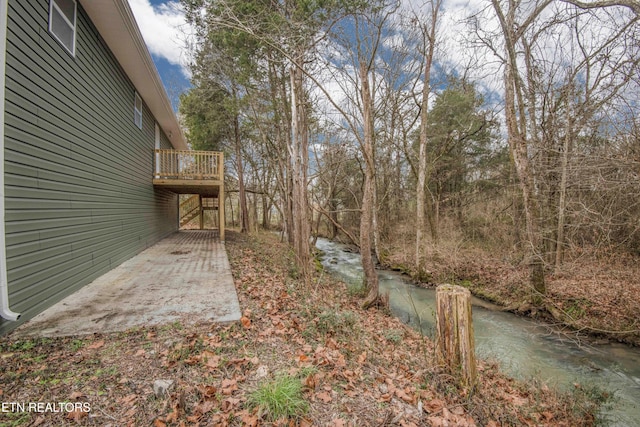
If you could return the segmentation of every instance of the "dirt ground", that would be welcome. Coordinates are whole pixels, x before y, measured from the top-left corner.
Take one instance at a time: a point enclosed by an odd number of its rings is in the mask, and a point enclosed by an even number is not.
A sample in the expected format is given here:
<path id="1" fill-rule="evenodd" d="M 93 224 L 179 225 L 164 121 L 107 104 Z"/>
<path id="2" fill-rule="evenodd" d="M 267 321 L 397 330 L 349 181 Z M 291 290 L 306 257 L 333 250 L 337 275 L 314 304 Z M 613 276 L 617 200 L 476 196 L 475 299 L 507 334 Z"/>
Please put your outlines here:
<path id="1" fill-rule="evenodd" d="M 124 332 L 60 338 L 0 339 L 0 426 L 49 426 L 74 425 L 125 426 L 256 426 L 261 425 L 298 426 L 587 426 L 595 424 L 597 404 L 608 397 L 601 392 L 578 385 L 570 392 L 560 393 L 540 384 L 519 382 L 502 375 L 494 364 L 478 361 L 479 379 L 475 387 L 465 387 L 436 361 L 433 343 L 380 308 L 363 311 L 358 307 L 362 296 L 348 292 L 346 287 L 320 272 L 305 284 L 298 278 L 287 248 L 269 233 L 249 237 L 230 232 L 226 244 L 243 315 L 241 321 L 226 325 L 209 323 L 186 326 L 178 322 L 130 329 Z M 291 411 L 282 417 L 256 393 L 279 378 L 291 379 L 300 389 L 295 408 L 275 392 L 268 392 Z"/>

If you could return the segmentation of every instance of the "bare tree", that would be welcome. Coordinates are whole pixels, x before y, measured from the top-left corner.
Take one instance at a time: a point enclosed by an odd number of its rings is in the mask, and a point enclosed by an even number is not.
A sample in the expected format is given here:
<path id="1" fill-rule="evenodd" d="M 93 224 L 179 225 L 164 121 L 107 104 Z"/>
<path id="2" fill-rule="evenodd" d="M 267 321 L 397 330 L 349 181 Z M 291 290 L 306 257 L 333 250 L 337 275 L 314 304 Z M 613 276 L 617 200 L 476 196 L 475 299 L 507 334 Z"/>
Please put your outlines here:
<path id="1" fill-rule="evenodd" d="M 527 236 L 528 262 L 531 269 L 531 286 L 533 301 L 539 305 L 546 290 L 544 275 L 545 265 L 560 265 L 562 258 L 565 239 L 568 175 L 574 141 L 593 125 L 595 116 L 620 94 L 638 65 L 638 55 L 624 53 L 634 44 L 628 37 L 636 25 L 637 17 L 603 13 L 595 6 L 593 11 L 580 13 L 566 3 L 543 0 L 527 4 L 511 1 L 492 0 L 492 7 L 500 24 L 503 55 L 489 40 L 487 44 L 504 62 L 505 118 L 509 144 L 523 198 Z"/>
<path id="2" fill-rule="evenodd" d="M 431 71 L 433 64 L 436 40 L 439 13 L 442 6 L 442 0 L 430 0 L 429 4 L 430 8 L 430 13 L 429 18 L 423 20 L 416 16 L 417 21 L 421 22 L 420 27 L 423 42 L 421 51 L 423 56 L 424 71 L 422 78 L 422 98 L 420 104 L 420 131 L 418 157 L 418 180 L 416 188 L 416 221 L 417 219 L 416 232 L 415 263 L 417 271 L 422 274 L 424 267 L 422 263 L 422 243 L 425 226 L 425 199 L 427 168 L 427 164 L 428 114 L 428 108 L 431 83 Z"/>
<path id="3" fill-rule="evenodd" d="M 546 287 L 544 277 L 544 269 L 543 244 L 541 233 L 539 203 L 536 195 L 533 171 L 530 162 L 528 132 L 532 130 L 536 132 L 534 121 L 535 117 L 527 116 L 526 107 L 527 92 L 520 69 L 522 66 L 517 52 L 525 33 L 551 2 L 551 0 L 545 0 L 535 3 L 529 7 L 529 12 L 525 13 L 519 8 L 520 2 L 509 1 L 505 6 L 498 0 L 492 0 L 492 5 L 500 24 L 504 46 L 505 55 L 504 60 L 505 116 L 508 140 L 523 196 L 526 224 L 528 252 L 528 261 L 531 271 L 530 282 L 533 293 L 534 302 L 540 304 L 541 296 L 546 294 Z"/>

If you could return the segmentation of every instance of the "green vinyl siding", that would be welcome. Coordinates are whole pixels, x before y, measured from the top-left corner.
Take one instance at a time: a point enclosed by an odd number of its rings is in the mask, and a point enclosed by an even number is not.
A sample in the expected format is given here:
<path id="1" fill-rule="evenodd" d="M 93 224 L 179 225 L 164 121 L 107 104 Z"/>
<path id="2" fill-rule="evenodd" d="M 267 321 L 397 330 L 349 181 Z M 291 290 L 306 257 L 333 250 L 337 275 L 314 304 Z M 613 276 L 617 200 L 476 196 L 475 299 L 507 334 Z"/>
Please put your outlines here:
<path id="1" fill-rule="evenodd" d="M 20 322 L 0 321 L 0 333 L 7 332 L 177 229 L 177 194 L 153 188 L 152 181 L 155 120 L 143 100 L 143 126 L 140 130 L 134 123 L 134 87 L 79 4 L 77 15 L 76 54 L 73 58 L 48 32 L 48 0 L 20 1 L 10 0 L 7 31 L 5 106 L 5 216 L 9 297 L 12 310 L 22 313 Z M 161 148 L 172 148 L 167 136 L 161 131 Z"/>

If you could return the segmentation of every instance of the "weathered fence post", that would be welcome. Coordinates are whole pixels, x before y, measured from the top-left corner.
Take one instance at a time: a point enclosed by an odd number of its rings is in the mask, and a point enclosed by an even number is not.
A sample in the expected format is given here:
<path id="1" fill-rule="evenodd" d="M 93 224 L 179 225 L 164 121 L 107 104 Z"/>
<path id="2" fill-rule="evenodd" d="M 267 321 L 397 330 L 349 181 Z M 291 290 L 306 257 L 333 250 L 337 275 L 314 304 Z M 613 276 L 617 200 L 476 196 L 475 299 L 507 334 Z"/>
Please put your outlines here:
<path id="1" fill-rule="evenodd" d="M 452 375 L 457 376 L 466 387 L 475 385 L 477 373 L 475 355 L 471 305 L 471 296 L 469 290 L 459 286 L 445 284 L 437 287 L 436 294 L 437 314 L 436 318 L 437 336 L 437 350 L 439 361 L 447 367 Z"/>

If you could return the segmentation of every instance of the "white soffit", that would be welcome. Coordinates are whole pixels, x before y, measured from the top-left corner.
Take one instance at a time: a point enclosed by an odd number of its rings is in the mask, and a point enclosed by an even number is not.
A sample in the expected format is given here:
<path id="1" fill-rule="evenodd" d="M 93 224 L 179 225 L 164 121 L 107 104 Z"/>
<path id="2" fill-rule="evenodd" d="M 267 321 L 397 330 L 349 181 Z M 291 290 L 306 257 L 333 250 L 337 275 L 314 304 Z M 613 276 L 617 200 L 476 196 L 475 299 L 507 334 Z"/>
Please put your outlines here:
<path id="1" fill-rule="evenodd" d="M 80 0 L 81 4 L 120 64 L 155 117 L 158 123 L 176 149 L 188 149 L 176 117 L 156 68 L 138 27 L 127 0 Z"/>

